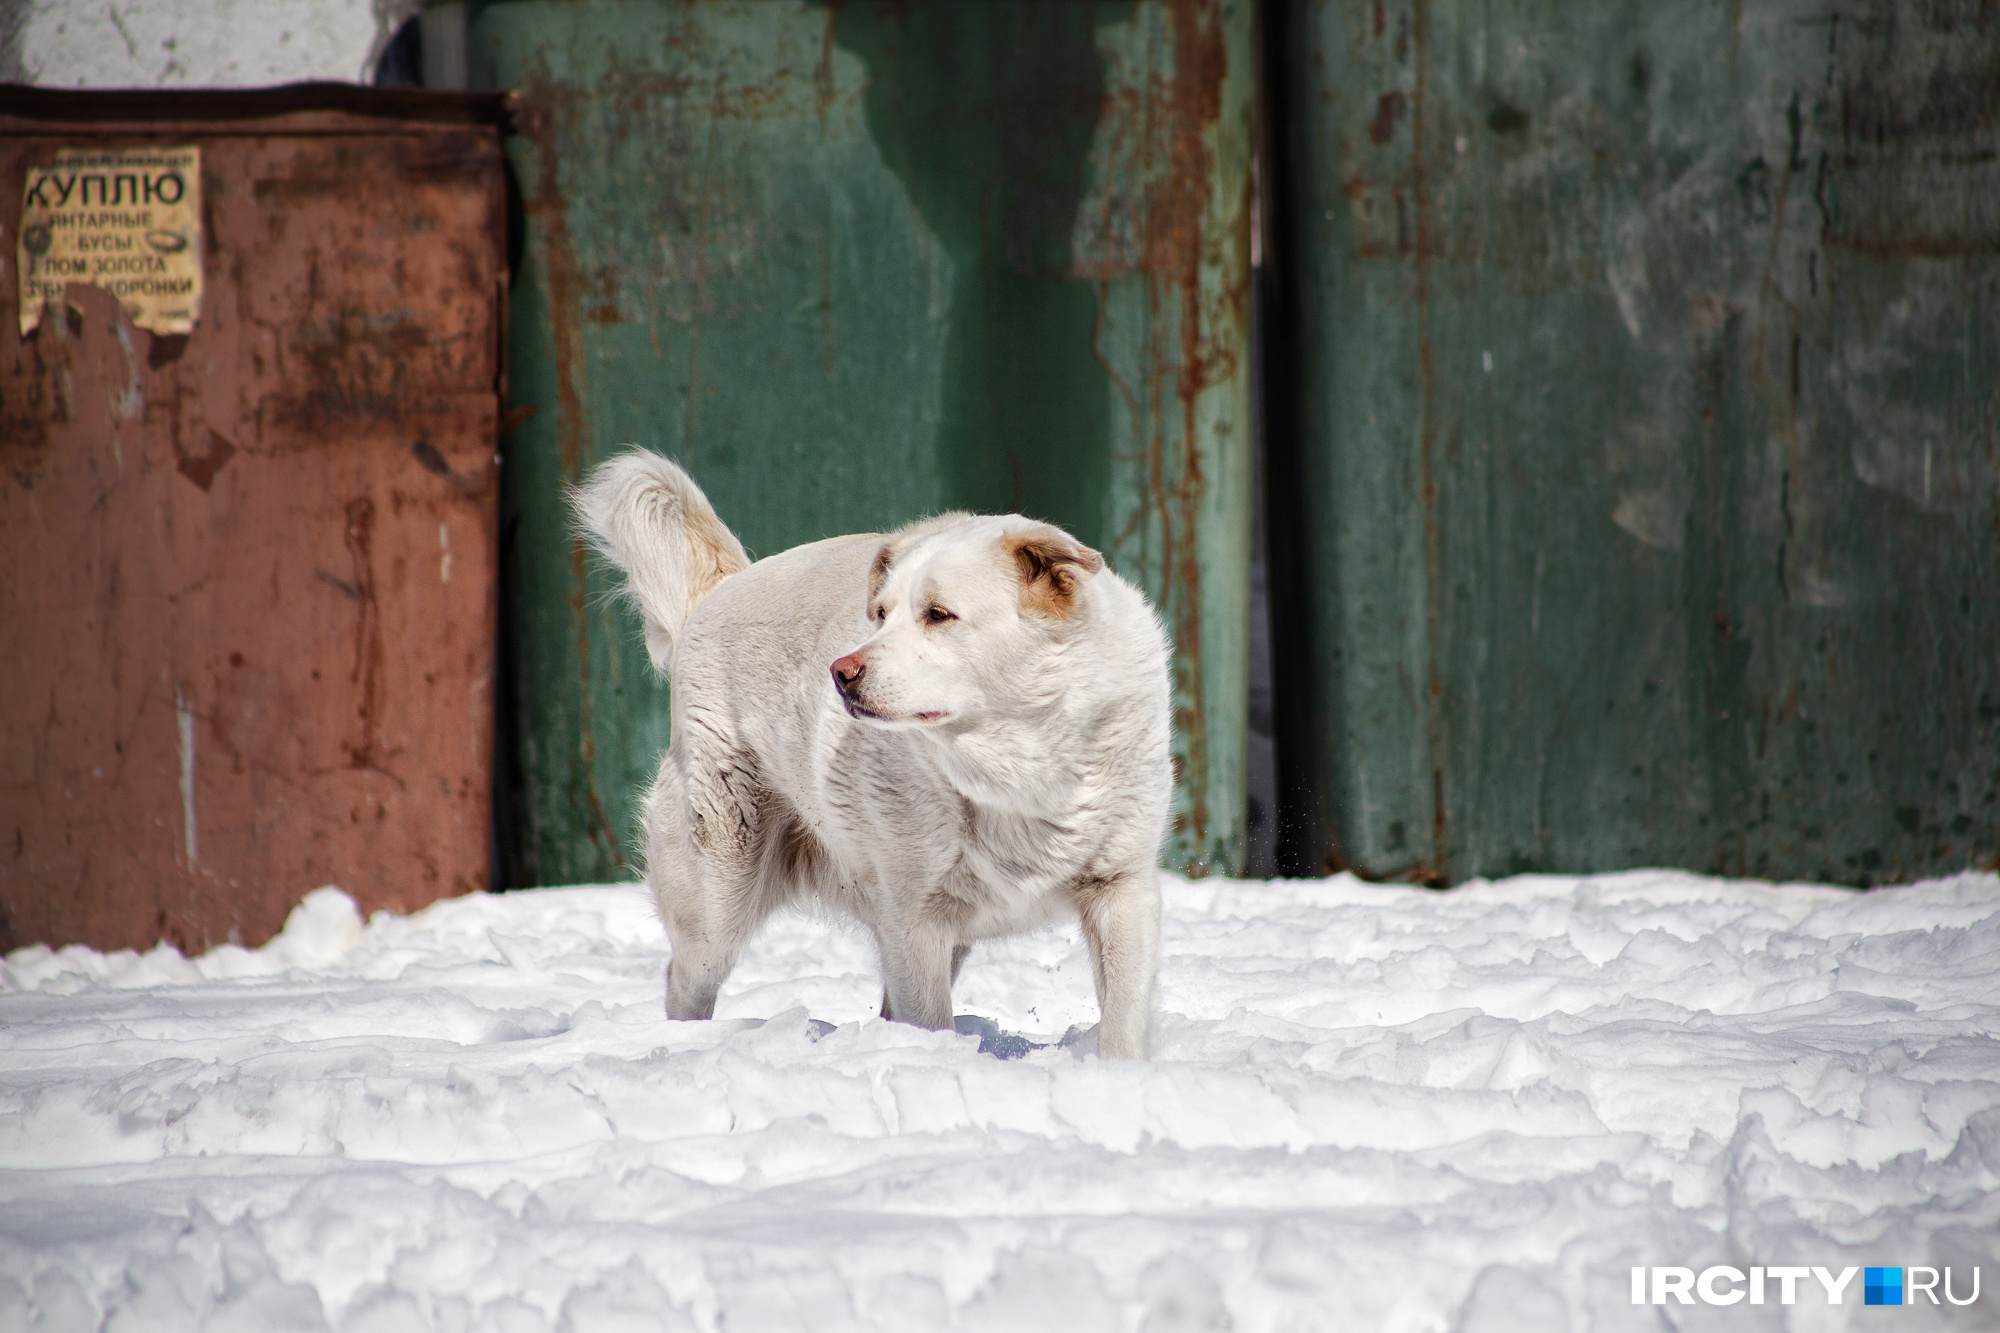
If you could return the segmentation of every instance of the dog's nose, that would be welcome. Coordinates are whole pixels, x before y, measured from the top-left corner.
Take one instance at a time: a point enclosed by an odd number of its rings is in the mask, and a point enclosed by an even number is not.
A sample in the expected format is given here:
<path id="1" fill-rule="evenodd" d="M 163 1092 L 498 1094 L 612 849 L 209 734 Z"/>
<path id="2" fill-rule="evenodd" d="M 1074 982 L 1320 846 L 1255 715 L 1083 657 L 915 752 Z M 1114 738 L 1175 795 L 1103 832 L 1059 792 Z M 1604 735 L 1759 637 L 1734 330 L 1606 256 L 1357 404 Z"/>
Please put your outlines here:
<path id="1" fill-rule="evenodd" d="M 843 691 L 849 690 L 860 681 L 865 672 L 865 665 L 859 653 L 851 653 L 835 661 L 831 668 L 836 686 Z"/>

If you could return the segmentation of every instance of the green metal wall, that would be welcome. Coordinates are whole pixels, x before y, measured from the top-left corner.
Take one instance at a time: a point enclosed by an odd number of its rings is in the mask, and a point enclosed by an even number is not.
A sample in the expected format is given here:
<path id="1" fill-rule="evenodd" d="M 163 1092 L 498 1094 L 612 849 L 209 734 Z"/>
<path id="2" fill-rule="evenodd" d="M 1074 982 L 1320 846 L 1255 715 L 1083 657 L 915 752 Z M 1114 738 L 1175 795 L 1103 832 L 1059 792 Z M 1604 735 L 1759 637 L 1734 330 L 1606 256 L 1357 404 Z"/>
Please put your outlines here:
<path id="1" fill-rule="evenodd" d="M 2000 11 L 1976 4 L 1664 3 L 1625 5 L 1308 0 L 1285 7 L 1278 55 L 1293 189 L 1285 215 L 1296 310 L 1296 480 L 1304 495 L 1294 648 L 1308 662 L 1312 794 L 1294 824 L 1315 855 L 1375 876 L 1425 879 L 1666 864 L 1713 872 L 1865 884 L 1992 863 L 2000 834 Z"/>
<path id="2" fill-rule="evenodd" d="M 525 207 L 526 246 L 512 311 L 502 539 L 517 715 L 524 882 L 559 883 L 618 877 L 636 836 L 637 796 L 669 738 L 668 687 L 651 676 L 635 620 L 614 601 L 567 525 L 560 488 L 623 443 L 643 443 L 683 462 L 755 556 L 836 533 L 884 529 L 949 507 L 1028 512 L 1067 526 L 1152 594 L 1175 640 L 1177 818 L 1166 862 L 1198 872 L 1240 868 L 1243 846 L 1250 462 L 1248 332 L 1252 51 L 1249 0 L 936 0 L 889 6 L 741 0 L 696 3 L 525 0 L 484 6 L 471 28 L 481 78 L 522 98 L 511 154 Z"/>

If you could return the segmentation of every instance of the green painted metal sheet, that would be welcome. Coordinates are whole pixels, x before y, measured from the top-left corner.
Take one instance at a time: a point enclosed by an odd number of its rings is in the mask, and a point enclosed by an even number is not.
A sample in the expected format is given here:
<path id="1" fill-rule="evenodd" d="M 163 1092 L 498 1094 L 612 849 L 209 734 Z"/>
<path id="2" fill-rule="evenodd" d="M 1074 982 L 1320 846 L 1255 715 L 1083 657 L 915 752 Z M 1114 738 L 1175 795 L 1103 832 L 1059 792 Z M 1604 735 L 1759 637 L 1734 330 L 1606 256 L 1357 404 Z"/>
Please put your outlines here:
<path id="1" fill-rule="evenodd" d="M 1196 871 L 1239 867 L 1243 848 L 1249 515 L 1248 309 L 1251 40 L 1249 0 L 1146 0 L 1069 4 L 1000 0 L 834 6 L 779 0 L 570 4 L 525 0 L 484 6 L 472 25 L 472 48 L 485 80 L 521 95 L 513 153 L 527 231 L 510 327 L 512 430 L 504 446 L 504 539 L 520 752 L 525 881 L 572 882 L 617 876 L 636 834 L 636 799 L 668 739 L 668 686 L 652 677 L 635 624 L 569 531 L 559 488 L 623 443 L 645 443 L 684 463 L 755 556 L 835 533 L 883 529 L 948 508 L 1030 512 L 1068 527 L 1151 593 L 1175 639 L 1177 818 L 1167 863 Z"/>
<path id="2" fill-rule="evenodd" d="M 1440 881 L 1531 870 L 1571 872 L 1643 865 L 1866 884 L 1992 863 L 2000 837 L 2000 137 L 2000 15 L 1991 6 L 1677 1 L 1640 6 L 1313 0 L 1296 6 L 1293 230 L 1306 301 L 1299 353 L 1315 729 L 1324 854 L 1368 874 Z"/>

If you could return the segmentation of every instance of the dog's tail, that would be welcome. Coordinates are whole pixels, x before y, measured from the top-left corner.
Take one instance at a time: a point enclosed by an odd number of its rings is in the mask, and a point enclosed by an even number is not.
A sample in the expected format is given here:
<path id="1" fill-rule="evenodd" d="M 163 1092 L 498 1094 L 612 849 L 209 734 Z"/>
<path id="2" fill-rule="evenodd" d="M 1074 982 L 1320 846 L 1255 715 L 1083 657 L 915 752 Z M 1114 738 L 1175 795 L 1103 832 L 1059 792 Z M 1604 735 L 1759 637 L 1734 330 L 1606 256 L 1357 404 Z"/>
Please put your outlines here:
<path id="1" fill-rule="evenodd" d="M 705 495 L 680 467 L 652 452 L 634 448 L 601 463 L 569 497 L 581 527 L 593 546 L 626 575 L 626 590 L 642 611 L 648 651 L 655 668 L 665 675 L 683 626 L 694 606 L 720 583 L 749 564 L 741 544 L 716 515 Z"/>

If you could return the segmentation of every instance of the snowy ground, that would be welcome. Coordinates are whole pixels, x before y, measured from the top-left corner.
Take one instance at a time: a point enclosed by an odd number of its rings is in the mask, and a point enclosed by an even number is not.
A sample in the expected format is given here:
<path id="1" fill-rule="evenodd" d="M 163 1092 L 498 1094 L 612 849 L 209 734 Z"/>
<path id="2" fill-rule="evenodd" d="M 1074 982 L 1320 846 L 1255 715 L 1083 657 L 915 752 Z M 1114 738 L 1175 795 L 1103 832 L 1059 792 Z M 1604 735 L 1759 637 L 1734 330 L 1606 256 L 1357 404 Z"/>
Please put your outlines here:
<path id="1" fill-rule="evenodd" d="M 661 1018 L 663 937 L 640 890 L 630 886 L 475 896 L 362 926 L 345 896 L 322 890 L 269 948 L 182 957 L 23 949 L 0 963 L 0 1329 L 1261 1329 L 1466 1330 L 2000 1328 L 2000 880 L 1988 874 L 1864 895 L 1637 873 L 1590 880 L 1526 878 L 1435 894 L 1352 882 L 1169 884 L 1156 1060 L 1123 1065 L 1055 1046 L 1002 1062 L 968 1036 L 923 1032 L 873 1019 L 879 984 L 864 937 L 813 918 L 776 922 L 741 965 L 712 1024 Z M 1632 1306 L 1630 1265 L 1950 1265 L 1960 1294 L 1982 1267 L 1977 1305 L 1864 1310 L 1858 1278 L 1834 1307 L 1809 1279 L 1794 1306 Z M 1073 932 L 1048 931 L 976 950 L 958 986 L 957 1007 L 1039 1040 L 1095 1020 L 1086 967 Z"/>

